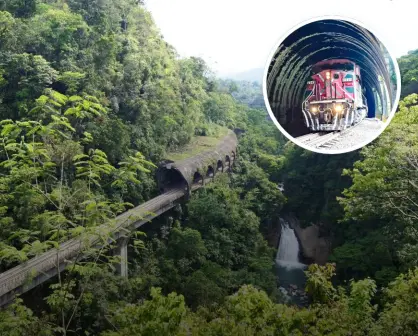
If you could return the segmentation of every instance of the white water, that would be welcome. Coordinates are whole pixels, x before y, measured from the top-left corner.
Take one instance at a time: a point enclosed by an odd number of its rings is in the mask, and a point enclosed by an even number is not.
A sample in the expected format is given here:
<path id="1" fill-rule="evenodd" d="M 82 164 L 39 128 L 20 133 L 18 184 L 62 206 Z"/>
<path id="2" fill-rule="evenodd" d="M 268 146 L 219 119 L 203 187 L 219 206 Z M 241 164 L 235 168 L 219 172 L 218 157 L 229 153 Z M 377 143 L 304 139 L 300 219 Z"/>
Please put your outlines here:
<path id="1" fill-rule="evenodd" d="M 290 226 L 288 222 L 281 218 L 280 217 L 280 222 L 282 227 L 281 234 L 278 251 L 276 258 L 276 263 L 282 267 L 291 268 L 304 268 L 307 266 L 299 261 L 299 243 L 296 237 L 294 230 Z"/>
<path id="2" fill-rule="evenodd" d="M 288 222 L 281 218 L 280 217 L 281 229 L 281 233 L 278 251 L 276 256 L 277 274 L 279 279 L 280 285 L 279 289 L 283 294 L 286 301 L 295 303 L 299 305 L 303 304 L 303 303 L 306 298 L 302 298 L 300 293 L 303 292 L 305 284 L 305 276 L 304 271 L 307 266 L 299 261 L 299 243 L 294 231 L 290 226 Z M 295 291 L 295 285 L 299 290 L 299 292 Z"/>
<path id="3" fill-rule="evenodd" d="M 288 222 L 281 218 L 280 219 L 280 223 L 282 227 L 280 238 L 279 247 L 276 257 L 277 273 L 279 280 L 280 286 L 279 288 L 283 295 L 285 302 L 300 305 L 304 305 L 307 299 L 304 293 L 305 281 L 305 274 L 304 272 L 307 266 L 299 261 L 299 242 L 296 237 L 295 231 L 290 226 Z"/>

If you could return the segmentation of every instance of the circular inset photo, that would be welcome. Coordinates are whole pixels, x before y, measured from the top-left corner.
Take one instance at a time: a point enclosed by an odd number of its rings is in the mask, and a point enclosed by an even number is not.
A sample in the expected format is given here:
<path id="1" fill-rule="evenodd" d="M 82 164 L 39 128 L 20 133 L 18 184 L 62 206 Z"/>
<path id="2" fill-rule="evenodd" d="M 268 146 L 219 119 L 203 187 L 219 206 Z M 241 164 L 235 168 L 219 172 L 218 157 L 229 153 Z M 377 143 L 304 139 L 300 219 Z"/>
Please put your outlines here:
<path id="1" fill-rule="evenodd" d="M 284 37 L 274 49 L 267 63 L 264 75 L 263 92 L 266 105 L 271 118 L 282 133 L 291 141 L 304 148 L 318 153 L 331 154 L 345 153 L 361 148 L 378 137 L 390 122 L 397 108 L 400 95 L 400 74 L 397 62 L 376 35 L 362 25 L 350 19 L 338 17 L 327 17 L 319 19 L 314 19 L 299 25 Z"/>

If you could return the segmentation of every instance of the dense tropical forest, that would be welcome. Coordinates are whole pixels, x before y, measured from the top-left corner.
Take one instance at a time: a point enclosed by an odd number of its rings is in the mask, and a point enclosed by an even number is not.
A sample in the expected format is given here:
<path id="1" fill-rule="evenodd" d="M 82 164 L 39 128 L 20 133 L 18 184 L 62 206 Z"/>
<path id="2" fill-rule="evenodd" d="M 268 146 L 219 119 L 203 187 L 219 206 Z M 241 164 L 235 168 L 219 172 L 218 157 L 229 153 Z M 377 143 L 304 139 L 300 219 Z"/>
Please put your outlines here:
<path id="1" fill-rule="evenodd" d="M 220 138 L 226 129 L 240 129 L 238 156 L 232 173 L 216 175 L 215 181 L 193 193 L 191 199 L 149 223 L 131 236 L 129 278 L 115 275 L 115 256 L 109 253 L 112 243 L 105 248 L 90 247 L 89 258 L 74 263 L 58 276 L 28 293 L 0 312 L 0 335 L 100 335 L 104 336 L 147 335 L 418 335 L 418 81 L 418 50 L 398 59 L 402 77 L 402 99 L 394 120 L 379 138 L 362 150 L 343 155 L 322 155 L 303 150 L 286 141 L 270 120 L 264 106 L 260 84 L 217 79 L 201 58 L 180 58 L 173 47 L 166 43 L 142 2 L 131 0 L 9 0 L 0 2 L 0 272 L 5 271 L 74 237 L 112 226 L 116 215 L 157 195 L 155 169 L 161 161 L 193 143 L 196 137 Z M 310 304 L 301 307 L 284 302 L 274 266 L 280 215 L 294 212 L 304 227 L 315 223 L 332 244 L 332 252 L 326 265 L 311 264 L 307 271 L 306 289 Z M 284 193 L 277 186 L 280 182 L 285 185 Z"/>

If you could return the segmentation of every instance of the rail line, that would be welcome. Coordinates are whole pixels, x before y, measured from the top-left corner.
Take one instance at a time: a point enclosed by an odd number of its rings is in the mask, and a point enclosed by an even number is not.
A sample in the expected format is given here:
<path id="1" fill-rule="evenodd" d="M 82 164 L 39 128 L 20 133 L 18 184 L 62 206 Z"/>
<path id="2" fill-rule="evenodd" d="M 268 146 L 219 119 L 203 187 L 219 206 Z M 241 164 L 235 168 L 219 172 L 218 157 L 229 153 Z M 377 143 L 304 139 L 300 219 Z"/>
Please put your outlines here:
<path id="1" fill-rule="evenodd" d="M 344 135 L 348 134 L 357 127 L 363 123 L 359 121 L 359 123 L 344 130 L 340 131 L 326 132 L 322 132 L 312 133 L 295 138 L 310 147 L 317 148 L 326 148 L 330 149 L 343 138 Z"/>
<path id="2" fill-rule="evenodd" d="M 310 133 L 305 135 L 297 137 L 296 139 L 304 143 L 308 143 L 314 139 L 319 137 L 321 135 L 318 133 Z"/>
<path id="3" fill-rule="evenodd" d="M 0 307 L 5 305 L 11 301 L 16 294 L 25 292 L 44 282 L 63 270 L 67 266 L 69 262 L 82 258 L 83 250 L 88 247 L 103 244 L 102 240 L 103 236 L 110 233 L 113 239 L 117 239 L 123 235 L 125 230 L 132 230 L 137 228 L 175 206 L 178 202 L 185 194 L 184 188 L 173 188 L 165 193 L 154 198 L 116 217 L 115 225 L 110 226 L 106 224 L 99 226 L 97 232 L 92 233 L 68 240 L 59 246 L 31 259 L 26 262 L 0 274 Z M 108 239 L 109 244 L 112 239 Z"/>

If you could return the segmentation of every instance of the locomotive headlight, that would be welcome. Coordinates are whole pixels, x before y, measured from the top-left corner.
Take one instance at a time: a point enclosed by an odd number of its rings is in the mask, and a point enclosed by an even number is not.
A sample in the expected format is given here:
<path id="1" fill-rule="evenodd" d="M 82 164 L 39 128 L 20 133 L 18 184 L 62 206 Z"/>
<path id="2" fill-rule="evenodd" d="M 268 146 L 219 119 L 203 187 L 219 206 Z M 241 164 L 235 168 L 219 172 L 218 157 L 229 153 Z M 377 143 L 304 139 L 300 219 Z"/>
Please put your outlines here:
<path id="1" fill-rule="evenodd" d="M 330 72 L 326 72 L 326 78 L 329 79 L 330 79 L 331 75 L 331 73 Z"/>
<path id="2" fill-rule="evenodd" d="M 316 106 L 312 106 L 310 109 L 311 113 L 316 114 L 318 112 L 318 108 Z"/>
<path id="3" fill-rule="evenodd" d="M 340 112 L 344 109 L 343 108 L 342 104 L 337 104 L 334 109 L 336 112 Z"/>

